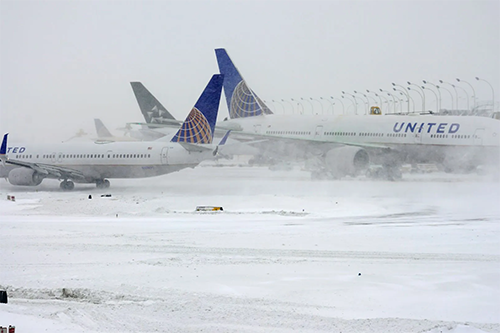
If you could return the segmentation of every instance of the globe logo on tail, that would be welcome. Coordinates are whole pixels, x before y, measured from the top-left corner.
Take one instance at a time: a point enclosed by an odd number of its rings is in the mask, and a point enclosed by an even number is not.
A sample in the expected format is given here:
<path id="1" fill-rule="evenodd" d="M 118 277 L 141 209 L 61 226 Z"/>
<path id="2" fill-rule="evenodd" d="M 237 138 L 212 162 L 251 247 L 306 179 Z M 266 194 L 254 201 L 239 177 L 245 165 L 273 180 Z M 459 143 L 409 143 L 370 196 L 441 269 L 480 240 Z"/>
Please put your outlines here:
<path id="1" fill-rule="evenodd" d="M 264 114 L 273 114 L 258 97 L 251 91 L 242 79 L 235 88 L 231 98 L 230 111 L 230 118 L 240 118 L 258 116 Z"/>
<path id="2" fill-rule="evenodd" d="M 212 131 L 210 126 L 206 118 L 197 108 L 193 108 L 180 129 L 177 133 L 172 140 L 172 142 L 183 142 L 201 144 L 208 144 L 212 143 Z"/>

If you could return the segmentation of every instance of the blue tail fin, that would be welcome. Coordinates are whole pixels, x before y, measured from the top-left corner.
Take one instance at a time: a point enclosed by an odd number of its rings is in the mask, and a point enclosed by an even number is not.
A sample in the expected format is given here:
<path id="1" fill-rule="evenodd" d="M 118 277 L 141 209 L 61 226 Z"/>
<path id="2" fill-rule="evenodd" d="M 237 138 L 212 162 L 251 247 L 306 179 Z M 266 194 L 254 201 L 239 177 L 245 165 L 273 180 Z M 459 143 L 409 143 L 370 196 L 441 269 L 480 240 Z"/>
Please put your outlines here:
<path id="1" fill-rule="evenodd" d="M 149 92 L 141 82 L 130 82 L 136 98 L 142 113 L 147 123 L 163 123 L 163 119 L 172 120 L 176 120 L 159 101 Z"/>
<path id="2" fill-rule="evenodd" d="M 224 75 L 219 74 L 214 74 L 195 105 L 189 114 L 179 130 L 171 140 L 173 142 L 183 142 L 201 144 L 208 144 L 212 143 L 215 125 L 219 107 Z"/>
<path id="3" fill-rule="evenodd" d="M 0 155 L 4 155 L 5 157 L 7 150 L 7 143 L 8 133 L 6 133 L 3 138 L 3 139 L 0 149 Z"/>
<path id="4" fill-rule="evenodd" d="M 217 59 L 220 73 L 224 75 L 224 91 L 228 107 L 230 118 L 240 118 L 256 116 L 267 114 L 272 114 L 272 112 L 265 104 L 247 85 L 228 55 L 225 49 L 215 49 Z"/>

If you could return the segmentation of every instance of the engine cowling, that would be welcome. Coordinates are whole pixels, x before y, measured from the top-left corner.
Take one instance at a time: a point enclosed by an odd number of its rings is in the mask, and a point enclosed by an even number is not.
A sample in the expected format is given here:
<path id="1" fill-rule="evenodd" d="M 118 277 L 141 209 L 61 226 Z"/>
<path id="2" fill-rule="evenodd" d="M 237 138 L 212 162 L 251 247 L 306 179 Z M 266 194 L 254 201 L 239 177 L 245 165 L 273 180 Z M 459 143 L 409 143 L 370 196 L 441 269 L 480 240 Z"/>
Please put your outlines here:
<path id="1" fill-rule="evenodd" d="M 10 171 L 8 175 L 8 180 L 12 185 L 29 186 L 35 186 L 39 185 L 42 181 L 44 177 L 42 176 L 34 170 L 22 167 L 20 168 L 16 168 Z"/>
<path id="2" fill-rule="evenodd" d="M 332 175 L 338 177 L 347 176 L 355 176 L 369 167 L 369 155 L 364 149 L 357 147 L 345 146 L 343 147 L 336 148 L 327 152 L 325 158 L 325 162 L 328 170 Z"/>

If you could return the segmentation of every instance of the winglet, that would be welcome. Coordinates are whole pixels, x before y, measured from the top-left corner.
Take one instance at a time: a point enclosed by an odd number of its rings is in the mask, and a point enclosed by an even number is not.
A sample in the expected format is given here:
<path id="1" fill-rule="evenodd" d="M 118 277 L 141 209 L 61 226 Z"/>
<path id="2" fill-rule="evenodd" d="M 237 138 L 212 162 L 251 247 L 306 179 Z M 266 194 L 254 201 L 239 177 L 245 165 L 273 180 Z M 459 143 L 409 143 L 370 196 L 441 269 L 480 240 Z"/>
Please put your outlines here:
<path id="1" fill-rule="evenodd" d="M 139 106 L 144 117 L 147 123 L 163 123 L 164 120 L 176 120 L 173 116 L 146 88 L 141 82 L 130 82 L 131 86 L 133 90 Z"/>
<path id="2" fill-rule="evenodd" d="M 230 118 L 240 118 L 257 116 L 267 114 L 273 114 L 272 112 L 258 96 L 249 88 L 244 80 L 231 60 L 225 49 L 221 48 L 215 50 L 220 73 L 225 76 L 224 83 L 224 91 L 229 112 Z"/>
<path id="3" fill-rule="evenodd" d="M 174 136 L 171 141 L 174 142 L 182 142 L 200 144 L 208 144 L 212 143 L 214 130 L 219 107 L 223 81 L 224 76 L 220 74 L 214 74 L 211 79 L 179 130 Z"/>
<path id="4" fill-rule="evenodd" d="M 225 145 L 226 142 L 231 131 L 230 129 L 224 136 L 219 143 L 219 146 L 224 145 Z"/>
<path id="5" fill-rule="evenodd" d="M 0 155 L 6 155 L 7 149 L 7 143 L 8 133 L 6 133 L 3 138 L 3 139 L 0 149 Z"/>
<path id="6" fill-rule="evenodd" d="M 113 136 L 106 127 L 100 119 L 94 119 L 96 130 L 98 138 L 108 138 L 113 137 Z"/>

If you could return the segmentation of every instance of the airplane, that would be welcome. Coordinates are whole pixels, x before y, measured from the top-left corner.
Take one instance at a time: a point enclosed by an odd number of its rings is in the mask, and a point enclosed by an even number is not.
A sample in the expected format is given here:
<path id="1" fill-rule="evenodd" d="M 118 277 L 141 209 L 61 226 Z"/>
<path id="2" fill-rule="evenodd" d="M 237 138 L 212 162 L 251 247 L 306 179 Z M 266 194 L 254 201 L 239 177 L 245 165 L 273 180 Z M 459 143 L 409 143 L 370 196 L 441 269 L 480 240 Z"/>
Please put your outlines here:
<path id="1" fill-rule="evenodd" d="M 137 131 L 129 131 L 131 137 L 145 141 L 167 135 L 172 132 L 172 128 L 176 128 L 181 125 L 181 121 L 177 120 L 145 86 L 140 82 L 130 82 L 141 111 L 147 123 L 139 122 L 127 123 L 127 126 L 136 125 L 140 125 L 141 129 Z M 223 147 L 224 155 L 220 154 L 219 156 L 225 158 L 234 155 L 254 155 L 258 154 L 258 149 L 242 142 L 229 138 L 227 144 Z M 219 123 L 215 125 L 215 136 L 224 136 L 230 128 L 226 128 Z M 100 139 L 105 139 L 104 133 Z M 96 122 L 96 130 L 99 131 Z M 99 127 L 104 127 L 104 125 L 99 125 Z"/>
<path id="2" fill-rule="evenodd" d="M 173 128 L 177 128 L 182 125 L 182 121 L 176 120 L 174 116 L 169 112 L 141 82 L 130 82 L 132 88 L 142 114 L 147 123 L 127 123 L 123 129 L 127 135 L 119 137 L 112 135 L 100 119 L 95 119 L 95 124 L 98 141 L 153 141 L 171 133 Z M 141 125 L 140 129 L 134 129 L 131 125 Z"/>
<path id="3" fill-rule="evenodd" d="M 124 136 L 116 136 L 112 134 L 104 124 L 101 119 L 95 118 L 94 121 L 95 126 L 97 135 L 97 138 L 93 138 L 94 141 L 102 143 L 120 141 L 139 141 L 143 140 L 144 136 L 141 136 L 141 138 L 136 137 L 130 133 L 133 132 L 125 128 L 126 132 Z M 156 135 L 158 136 L 151 137 L 148 141 L 153 141 L 163 136 L 164 135 Z"/>
<path id="4" fill-rule="evenodd" d="M 403 163 L 436 163 L 443 166 L 446 171 L 475 169 L 480 165 L 500 166 L 500 121 L 492 118 L 474 116 L 404 115 L 378 115 L 366 116 L 344 115 L 340 116 L 312 115 L 275 115 L 246 83 L 224 48 L 215 50 L 220 73 L 224 75 L 224 91 L 230 117 L 223 126 L 233 130 L 233 139 L 243 134 L 261 138 L 266 138 L 270 141 L 259 146 L 264 154 L 308 159 L 313 170 L 313 177 L 328 177 L 337 178 L 347 175 L 355 176 L 367 170 L 370 164 L 382 165 L 388 178 L 392 179 L 401 178 L 400 167 Z"/>
<path id="5" fill-rule="evenodd" d="M 153 130 L 146 127 L 148 126 L 143 126 L 139 129 L 133 129 L 131 124 L 126 124 L 124 128 L 119 128 L 120 130 L 124 130 L 125 132 L 123 136 L 116 136 L 112 134 L 100 119 L 96 118 L 94 120 L 97 136 L 97 138 L 93 138 L 94 141 L 99 142 L 129 141 L 154 141 L 168 134 L 177 129 L 182 125 L 182 121 L 178 121 L 178 124 L 174 126 L 174 125 L 166 132 L 162 132 L 158 130 Z"/>
<path id="6" fill-rule="evenodd" d="M 223 79 L 223 75 L 215 74 L 211 79 L 179 130 L 171 135 L 149 142 L 85 142 L 44 145 L 18 145 L 8 146 L 7 142 L 8 134 L 4 135 L 0 151 L 0 177 L 5 177 L 12 185 L 27 186 L 37 186 L 45 179 L 61 179 L 60 187 L 64 190 L 70 190 L 74 188 L 74 183 L 95 183 L 98 188 L 108 188 L 110 185 L 109 178 L 139 178 L 157 176 L 181 170 L 188 167 L 193 168 L 204 160 L 213 158 L 217 153 L 220 145 L 224 145 L 229 134 L 229 130 L 217 146 L 213 144 L 213 134 L 219 106 Z"/>

